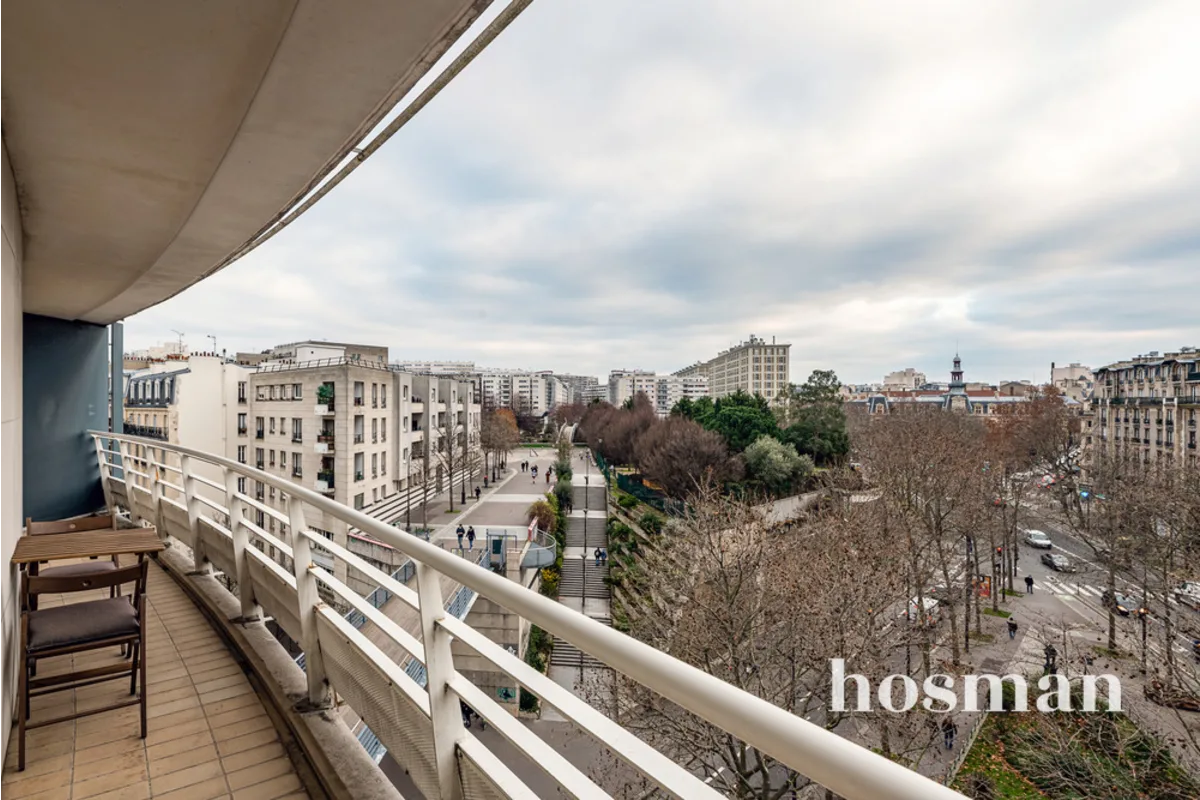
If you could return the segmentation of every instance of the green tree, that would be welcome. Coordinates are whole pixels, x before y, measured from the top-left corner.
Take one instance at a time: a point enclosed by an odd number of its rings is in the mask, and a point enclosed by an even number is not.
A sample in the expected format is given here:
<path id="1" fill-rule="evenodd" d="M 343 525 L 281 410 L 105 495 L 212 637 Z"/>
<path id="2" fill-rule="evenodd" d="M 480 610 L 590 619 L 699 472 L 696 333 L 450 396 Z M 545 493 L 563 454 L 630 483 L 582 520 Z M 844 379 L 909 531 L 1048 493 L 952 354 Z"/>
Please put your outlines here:
<path id="1" fill-rule="evenodd" d="M 777 416 L 779 423 L 784 429 L 781 437 L 782 441 L 794 445 L 798 453 L 810 455 L 817 464 L 838 463 L 849 451 L 849 437 L 846 427 L 846 418 L 840 393 L 840 382 L 835 373 L 829 370 L 814 370 L 804 385 L 790 386 L 781 393 Z"/>
<path id="2" fill-rule="evenodd" d="M 770 436 L 764 434 L 746 448 L 743 457 L 750 476 L 768 489 L 776 492 L 789 489 L 811 474 L 814 469 L 813 460 L 807 456 L 799 454 L 793 445 L 781 442 Z"/>
<path id="3" fill-rule="evenodd" d="M 701 422 L 704 426 L 720 434 L 726 441 L 732 452 L 739 453 L 763 435 L 779 437 L 780 433 L 778 425 L 765 399 L 758 395 L 749 395 L 741 391 L 719 399 L 714 404 L 714 412 L 707 423 Z"/>

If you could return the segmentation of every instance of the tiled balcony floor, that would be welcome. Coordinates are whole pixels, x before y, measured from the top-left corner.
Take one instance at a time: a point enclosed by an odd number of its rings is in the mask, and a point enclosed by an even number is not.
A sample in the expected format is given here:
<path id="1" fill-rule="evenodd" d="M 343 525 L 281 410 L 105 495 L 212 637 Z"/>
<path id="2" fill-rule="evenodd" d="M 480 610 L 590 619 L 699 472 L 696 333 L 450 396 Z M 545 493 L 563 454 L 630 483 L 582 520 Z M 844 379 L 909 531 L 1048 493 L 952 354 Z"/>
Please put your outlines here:
<path id="1" fill-rule="evenodd" d="M 254 798 L 307 797 L 275 728 L 238 664 L 197 608 L 167 574 L 151 563 L 148 594 L 148 732 L 146 740 L 139 739 L 138 707 L 134 706 L 28 731 L 25 772 L 17 772 L 17 731 L 14 723 L 3 766 L 2 791 L 5 800 L 79 800 L 83 798 Z M 75 709 L 100 706 L 128 696 L 128 680 L 119 680 L 34 698 L 30 720 L 52 718 Z M 115 647 L 76 657 L 76 666 L 110 663 L 120 657 Z M 50 674 L 68 668 L 68 657 L 40 662 L 38 674 Z M 94 598 L 81 594 L 66 597 L 71 603 Z M 65 598 L 43 597 L 43 608 Z"/>

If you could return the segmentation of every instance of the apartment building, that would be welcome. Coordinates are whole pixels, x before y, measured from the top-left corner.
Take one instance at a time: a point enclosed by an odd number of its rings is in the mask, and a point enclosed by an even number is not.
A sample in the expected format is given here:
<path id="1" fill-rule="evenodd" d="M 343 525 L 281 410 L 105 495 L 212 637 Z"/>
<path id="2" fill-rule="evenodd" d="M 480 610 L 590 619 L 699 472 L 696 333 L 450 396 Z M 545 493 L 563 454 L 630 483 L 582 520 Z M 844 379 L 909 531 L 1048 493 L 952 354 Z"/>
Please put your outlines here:
<path id="1" fill-rule="evenodd" d="M 657 378 L 655 399 L 656 409 L 661 416 L 667 416 L 679 401 L 685 398 L 693 400 L 703 397 L 709 396 L 709 391 L 707 378 L 697 375 L 687 376 L 668 375 Z"/>
<path id="2" fill-rule="evenodd" d="M 397 515 L 448 488 L 463 485 L 478 458 L 480 410 L 470 381 L 407 374 L 389 367 L 385 348 L 378 358 L 353 358 L 324 343 L 296 348 L 294 357 L 261 363 L 249 377 L 247 427 L 240 431 L 237 460 L 320 492 L 345 505 L 370 512 L 371 506 L 387 507 Z M 350 531 L 331 518 L 307 520 L 308 524 L 346 547 Z M 249 487 L 256 498 L 271 507 L 286 512 L 285 498 L 261 484 Z M 258 510 L 256 523 L 274 534 L 277 522 Z M 462 456 L 465 441 L 469 455 Z"/>
<path id="3" fill-rule="evenodd" d="M 245 389 L 252 370 L 212 354 L 173 353 L 164 357 L 146 357 L 146 368 L 129 372 L 125 380 L 123 406 L 123 429 L 125 433 L 141 436 L 235 458 L 239 441 L 239 430 L 246 426 Z M 198 466 L 198 474 L 213 480 L 220 478 L 220 471 L 213 465 Z M 197 491 L 211 499 L 224 499 L 224 493 L 202 484 Z"/>
<path id="4" fill-rule="evenodd" d="M 653 403 L 657 396 L 657 384 L 659 376 L 655 372 L 639 369 L 610 371 L 608 382 L 608 402 L 615 406 L 620 406 L 639 393 L 644 393 Z"/>
<path id="5" fill-rule="evenodd" d="M 1091 399 L 1094 386 L 1094 377 L 1091 369 L 1078 363 L 1074 363 L 1061 367 L 1052 362 L 1051 367 L 1051 384 L 1066 396 L 1081 402 L 1085 402 Z"/>
<path id="6" fill-rule="evenodd" d="M 925 383 L 927 379 L 925 373 L 916 370 L 911 367 L 886 374 L 883 379 L 883 387 L 890 391 L 908 391 L 915 390 Z"/>
<path id="7" fill-rule="evenodd" d="M 1160 353 L 1155 351 L 1097 369 L 1094 374 L 1093 411 L 1085 436 L 1085 445 L 1106 447 L 1110 451 L 1121 449 L 1139 451 L 1145 458 L 1188 459 L 1194 462 L 1200 452 L 1197 447 L 1200 412 L 1200 348 L 1184 347 L 1176 352 Z"/>
<path id="8" fill-rule="evenodd" d="M 443 377 L 470 376 L 477 372 L 476 366 L 473 361 L 406 361 L 404 362 L 393 362 L 393 367 L 400 371 L 420 375 L 435 375 Z"/>
<path id="9" fill-rule="evenodd" d="M 789 373 L 790 343 L 778 343 L 774 337 L 769 342 L 752 334 L 749 339 L 720 353 L 713 359 L 679 370 L 675 374 L 681 377 L 701 376 L 707 379 L 710 394 L 715 398 L 723 397 L 741 390 L 750 394 L 759 394 L 772 401 L 789 385 Z"/>

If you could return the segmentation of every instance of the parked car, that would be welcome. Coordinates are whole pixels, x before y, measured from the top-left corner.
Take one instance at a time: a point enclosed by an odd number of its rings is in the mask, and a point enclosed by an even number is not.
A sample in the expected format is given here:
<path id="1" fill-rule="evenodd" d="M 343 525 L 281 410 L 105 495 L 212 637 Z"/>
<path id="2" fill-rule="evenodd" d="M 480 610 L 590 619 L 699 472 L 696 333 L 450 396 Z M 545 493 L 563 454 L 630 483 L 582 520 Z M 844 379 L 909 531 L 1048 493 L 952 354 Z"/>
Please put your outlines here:
<path id="1" fill-rule="evenodd" d="M 1187 581 L 1178 585 L 1174 591 L 1174 595 L 1177 601 L 1194 609 L 1200 610 L 1200 582 L 1194 581 Z"/>
<path id="2" fill-rule="evenodd" d="M 1051 569 L 1058 572 L 1076 572 L 1075 566 L 1064 556 L 1052 553 L 1043 553 L 1040 559 L 1042 563 Z"/>
<path id="3" fill-rule="evenodd" d="M 1148 610 L 1136 600 L 1119 592 L 1113 592 L 1107 589 L 1103 594 L 1101 600 L 1103 606 L 1111 609 L 1122 616 L 1129 616 L 1133 614 L 1140 616 L 1147 614 Z"/>
<path id="4" fill-rule="evenodd" d="M 1025 534 L 1024 540 L 1026 544 L 1032 547 L 1042 549 L 1052 549 L 1052 543 L 1050 538 L 1046 533 L 1039 530 L 1027 530 Z"/>

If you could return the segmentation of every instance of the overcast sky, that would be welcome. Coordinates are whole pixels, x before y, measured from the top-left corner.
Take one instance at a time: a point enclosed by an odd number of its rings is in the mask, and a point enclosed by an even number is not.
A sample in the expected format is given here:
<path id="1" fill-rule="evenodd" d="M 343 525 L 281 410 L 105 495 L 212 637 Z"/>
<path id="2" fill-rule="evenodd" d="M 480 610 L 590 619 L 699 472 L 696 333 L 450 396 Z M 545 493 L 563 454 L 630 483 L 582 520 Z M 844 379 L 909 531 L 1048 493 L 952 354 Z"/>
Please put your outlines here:
<path id="1" fill-rule="evenodd" d="M 671 372 L 754 334 L 792 342 L 792 379 L 829 367 L 849 382 L 879 381 L 885 372 L 911 365 L 945 381 L 957 341 L 969 380 L 1047 379 L 1050 361 L 1096 364 L 1200 341 L 1200 2 L 1094 1 L 912 2 L 541 0 L 533 5 L 428 107 L 350 178 L 283 234 L 219 274 L 127 322 L 129 349 L 169 340 L 181 329 L 191 347 L 251 350 L 310 337 L 388 345 L 394 359 L 467 359 L 482 364 L 601 375 L 628 366 Z"/>

